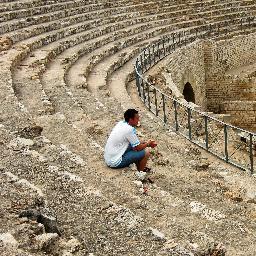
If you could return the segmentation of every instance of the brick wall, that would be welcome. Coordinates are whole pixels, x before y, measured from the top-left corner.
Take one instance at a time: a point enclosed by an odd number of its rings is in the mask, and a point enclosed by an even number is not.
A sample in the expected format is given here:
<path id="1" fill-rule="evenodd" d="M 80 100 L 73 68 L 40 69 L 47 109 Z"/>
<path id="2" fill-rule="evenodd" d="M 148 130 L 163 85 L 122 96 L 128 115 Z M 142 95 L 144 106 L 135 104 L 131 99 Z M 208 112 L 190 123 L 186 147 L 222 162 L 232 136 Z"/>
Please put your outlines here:
<path id="1" fill-rule="evenodd" d="M 210 55 L 212 60 L 205 59 L 206 73 L 206 90 L 207 106 L 210 111 L 218 112 L 220 109 L 220 104 L 224 101 L 233 99 L 237 100 L 241 99 L 244 89 L 250 90 L 250 85 L 251 81 L 248 79 L 241 79 L 242 74 L 238 73 L 232 76 L 226 74 L 228 70 L 230 70 L 249 65 L 255 62 L 256 58 L 256 49 L 255 45 L 256 37 L 256 33 L 250 35 L 234 37 L 233 39 L 218 41 L 217 42 L 211 41 L 207 42 L 204 46 L 205 50 L 205 55 Z"/>
<path id="2" fill-rule="evenodd" d="M 207 106 L 208 110 L 219 113 L 223 113 L 230 114 L 232 124 L 251 130 L 256 131 L 256 79 L 245 72 L 245 67 L 246 67 L 256 62 L 256 49 L 255 45 L 256 37 L 256 33 L 248 35 L 235 37 L 231 39 L 214 42 L 212 41 L 204 45 L 205 51 L 205 55 L 211 55 L 211 61 L 205 58 L 206 74 L 206 90 Z"/>
<path id="3" fill-rule="evenodd" d="M 166 69 L 179 91 L 182 93 L 185 85 L 188 81 L 192 85 L 195 95 L 195 103 L 205 109 L 217 113 L 224 113 L 233 115 L 231 119 L 233 124 L 252 130 L 256 130 L 256 81 L 255 72 L 246 75 L 241 71 L 239 74 L 239 67 L 243 67 L 256 63 L 256 49 L 255 45 L 256 37 L 256 33 L 243 36 L 238 36 L 231 39 L 218 41 L 211 40 L 197 41 L 186 47 L 178 49 L 170 55 Z M 228 71 L 238 69 L 232 74 Z"/>
<path id="4" fill-rule="evenodd" d="M 204 59 L 203 42 L 198 41 L 191 44 L 186 47 L 179 48 L 173 53 L 169 57 L 169 62 L 166 68 L 167 71 L 171 76 L 174 83 L 177 87 L 180 92 L 182 93 L 185 85 L 188 81 L 190 83 L 193 89 L 195 96 L 195 104 L 202 106 L 202 108 L 206 108 L 205 85 L 205 70 Z"/>
<path id="5" fill-rule="evenodd" d="M 228 102 L 223 102 L 222 107 L 223 112 L 225 113 L 229 113 L 231 116 L 231 121 L 233 125 L 241 127 L 249 130 L 256 131 L 256 101 L 230 101 Z"/>

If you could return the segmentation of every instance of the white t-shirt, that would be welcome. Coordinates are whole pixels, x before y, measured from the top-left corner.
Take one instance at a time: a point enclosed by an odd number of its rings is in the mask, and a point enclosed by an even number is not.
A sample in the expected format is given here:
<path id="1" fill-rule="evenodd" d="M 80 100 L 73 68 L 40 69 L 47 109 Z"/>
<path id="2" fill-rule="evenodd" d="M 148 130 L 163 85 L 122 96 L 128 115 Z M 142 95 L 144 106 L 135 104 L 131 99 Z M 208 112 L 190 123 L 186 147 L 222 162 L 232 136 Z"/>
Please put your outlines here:
<path id="1" fill-rule="evenodd" d="M 122 155 L 124 154 L 130 144 L 133 148 L 140 144 L 140 142 L 136 134 L 136 129 L 124 121 L 119 121 L 116 125 L 111 132 L 111 133 L 107 141 L 105 148 L 104 156 L 106 164 L 110 167 L 115 167 L 117 166 L 121 163 L 122 159 Z"/>

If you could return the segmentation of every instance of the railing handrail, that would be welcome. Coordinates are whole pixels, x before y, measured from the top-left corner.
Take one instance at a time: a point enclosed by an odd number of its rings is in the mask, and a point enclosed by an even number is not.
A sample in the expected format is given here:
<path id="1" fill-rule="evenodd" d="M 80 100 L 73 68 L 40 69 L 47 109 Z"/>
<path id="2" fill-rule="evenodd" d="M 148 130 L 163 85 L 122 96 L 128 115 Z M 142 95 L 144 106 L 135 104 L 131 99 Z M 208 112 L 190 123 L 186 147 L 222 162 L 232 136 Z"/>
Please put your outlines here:
<path id="1" fill-rule="evenodd" d="M 161 39 L 154 44 L 151 44 L 144 48 L 137 58 L 135 66 L 135 72 L 137 88 L 140 96 L 146 106 L 151 110 L 152 106 L 150 102 L 150 94 L 149 87 L 153 89 L 156 97 L 157 92 L 161 95 L 163 106 L 163 122 L 167 123 L 165 104 L 167 99 L 172 101 L 174 105 L 175 123 L 176 130 L 178 133 L 180 125 L 178 122 L 177 104 L 185 109 L 188 114 L 188 135 L 181 133 L 180 134 L 184 136 L 192 142 L 229 163 L 230 163 L 244 170 L 248 170 L 249 169 L 252 174 L 254 171 L 253 138 L 256 138 L 256 133 L 248 131 L 242 128 L 224 122 L 202 111 L 195 109 L 187 104 L 180 101 L 173 96 L 168 95 L 147 81 L 142 75 L 144 73 L 166 56 L 177 49 L 179 46 L 186 45 L 204 37 L 212 33 L 220 33 L 220 27 L 218 26 L 214 29 L 212 25 L 204 26 L 204 29 L 200 31 L 200 35 L 198 36 L 199 29 L 194 29 L 195 33 L 191 33 L 191 29 L 185 28 L 183 31 L 176 34 L 175 32 L 171 33 L 170 37 L 165 37 Z M 237 132 L 246 134 L 246 136 L 240 136 L 249 140 L 249 151 L 250 169 L 234 162 L 231 158 L 233 154 L 229 155 L 228 146 L 228 129 L 232 129 Z M 216 122 L 219 125 L 223 126 L 224 136 L 224 155 L 220 156 L 209 149 L 207 124 L 209 124 L 209 120 Z M 191 119 L 191 113 L 194 112 L 205 119 L 205 128 L 206 136 L 205 147 L 193 140 L 192 136 Z M 235 19 L 228 24 L 235 25 L 238 23 L 240 27 L 244 26 L 243 21 L 251 26 L 255 26 L 255 17 L 247 17 L 245 18 Z M 156 99 L 155 104 L 155 115 L 158 116 L 159 112 Z M 144 82 L 147 87 L 147 97 L 145 94 Z M 143 98 L 141 95 L 141 85 L 143 88 Z M 147 67 L 146 61 L 149 62 L 150 67 Z M 190 35 L 186 35 L 188 30 Z M 148 52 L 146 58 L 146 51 Z"/>
<path id="2" fill-rule="evenodd" d="M 180 101 L 173 96 L 168 95 L 153 85 L 149 85 L 151 86 L 156 90 L 162 94 L 166 97 L 174 101 L 176 101 L 181 105 L 184 107 L 187 107 L 198 113 L 203 116 L 207 116 L 208 118 L 218 122 L 221 124 L 229 126 L 231 128 L 232 128 L 242 131 L 240 132 L 244 132 L 254 135 L 252 136 L 256 136 L 256 133 L 246 130 L 240 127 L 235 126 L 231 124 L 226 123 L 210 115 L 208 115 L 203 111 L 197 110 L 187 104 Z M 145 80 L 146 83 L 149 83 L 138 73 L 137 73 L 139 77 L 140 75 L 141 79 Z M 135 67 L 136 73 L 137 71 L 137 69 L 135 65 L 134 69 Z"/>

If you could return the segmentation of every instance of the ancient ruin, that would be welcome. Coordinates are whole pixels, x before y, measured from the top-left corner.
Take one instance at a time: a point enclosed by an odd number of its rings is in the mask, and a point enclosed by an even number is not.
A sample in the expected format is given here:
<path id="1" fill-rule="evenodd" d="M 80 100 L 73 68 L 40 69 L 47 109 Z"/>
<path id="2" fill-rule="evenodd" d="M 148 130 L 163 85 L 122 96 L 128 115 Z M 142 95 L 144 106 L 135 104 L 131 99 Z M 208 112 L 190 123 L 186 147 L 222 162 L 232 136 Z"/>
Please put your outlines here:
<path id="1" fill-rule="evenodd" d="M 255 223 L 256 215 L 255 150 L 254 146 L 256 125 L 256 73 L 255 22 L 256 0 L 162 0 L 120 0 L 116 1 L 94 0 L 23 0 L 0 0 L 0 160 L 0 255 L 7 256 L 21 255 L 88 256 L 108 255 L 239 256 L 256 256 L 256 238 Z M 138 108 L 142 116 L 141 125 L 137 130 L 141 139 L 149 134 L 160 143 L 152 153 L 153 183 L 137 181 L 133 166 L 119 170 L 108 169 L 102 159 L 106 139 L 115 122 L 119 121 L 127 107 Z M 158 119 L 154 114 L 156 109 L 147 110 L 153 98 L 146 96 L 142 101 L 140 93 L 147 95 L 155 91 L 138 91 L 135 70 L 137 66 L 144 79 L 159 90 L 194 109 L 208 113 L 217 119 L 250 131 L 247 137 L 233 129 L 240 142 L 234 141 L 231 147 L 223 147 L 223 140 L 232 140 L 224 136 L 218 124 L 209 122 L 208 126 L 214 134 L 206 134 L 200 115 L 189 119 L 191 136 L 197 135 L 201 143 L 207 136 L 207 147 L 223 150 L 225 158 L 238 155 L 247 168 L 242 171 L 191 143 L 163 121 L 176 119 L 163 97 L 157 98 L 159 107 L 165 107 L 166 113 L 159 111 Z M 159 58 L 152 66 L 153 58 Z"/>

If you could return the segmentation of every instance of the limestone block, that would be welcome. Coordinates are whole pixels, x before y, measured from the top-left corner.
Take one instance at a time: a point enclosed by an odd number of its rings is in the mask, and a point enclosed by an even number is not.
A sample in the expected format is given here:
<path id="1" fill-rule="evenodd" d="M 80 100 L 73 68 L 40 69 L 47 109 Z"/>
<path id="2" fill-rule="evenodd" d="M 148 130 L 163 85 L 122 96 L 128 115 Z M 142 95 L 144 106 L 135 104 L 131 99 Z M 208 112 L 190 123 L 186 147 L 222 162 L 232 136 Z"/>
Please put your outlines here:
<path id="1" fill-rule="evenodd" d="M 160 240 L 160 241 L 164 240 L 165 242 L 166 238 L 165 235 L 163 233 L 156 229 L 152 228 L 150 228 L 150 230 L 155 238 L 156 240 Z"/>
<path id="2" fill-rule="evenodd" d="M 3 51 L 4 51 L 8 50 L 12 47 L 13 43 L 12 39 L 8 37 L 0 37 L 0 52 Z"/>
<path id="3" fill-rule="evenodd" d="M 19 137 L 18 137 L 14 139 L 9 143 L 9 145 L 8 146 L 14 150 L 17 150 L 18 151 L 22 149 L 23 148 L 27 148 L 28 146 L 28 148 L 34 145 L 34 141 L 33 140 Z"/>
<path id="4" fill-rule="evenodd" d="M 65 250 L 66 251 L 72 253 L 76 252 L 80 250 L 82 245 L 81 244 L 76 238 L 72 237 L 71 239 L 66 242 L 65 241 L 61 241 L 60 243 L 60 247 L 64 248 Z"/>
<path id="5" fill-rule="evenodd" d="M 36 247 L 39 250 L 50 251 L 52 249 L 59 238 L 58 234 L 56 233 L 45 233 L 41 235 L 35 237 Z"/>
<path id="6" fill-rule="evenodd" d="M 16 248 L 18 247 L 18 243 L 16 239 L 14 238 L 12 234 L 8 233 L 3 233 L 1 234 L 0 235 L 0 244 L 1 246 L 1 242 L 4 246 L 10 247 L 14 247 Z"/>

